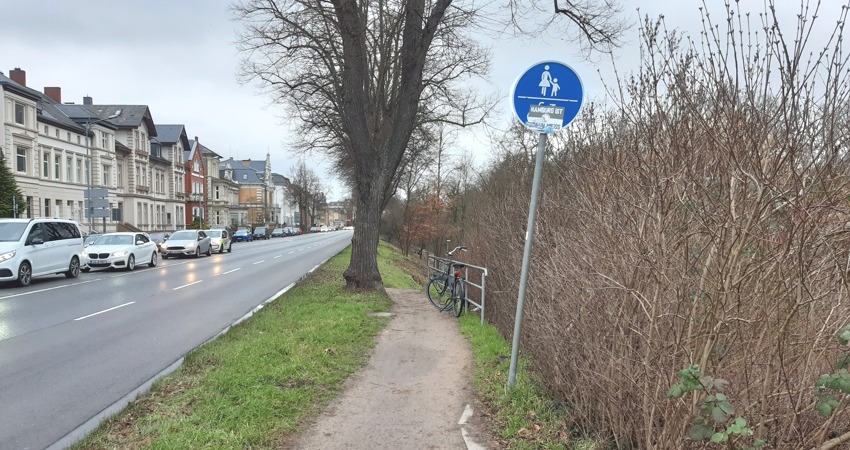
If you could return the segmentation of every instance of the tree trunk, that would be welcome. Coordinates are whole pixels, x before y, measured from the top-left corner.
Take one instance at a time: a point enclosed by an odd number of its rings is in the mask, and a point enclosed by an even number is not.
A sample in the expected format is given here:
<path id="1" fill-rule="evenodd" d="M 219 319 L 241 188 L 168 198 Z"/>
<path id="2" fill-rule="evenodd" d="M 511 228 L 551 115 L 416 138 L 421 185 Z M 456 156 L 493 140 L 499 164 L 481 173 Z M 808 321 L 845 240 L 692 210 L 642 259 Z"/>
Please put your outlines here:
<path id="1" fill-rule="evenodd" d="M 373 290 L 384 291 L 383 283 L 377 264 L 377 251 L 379 240 L 379 227 L 383 201 L 383 191 L 378 187 L 382 183 L 373 182 L 369 189 L 361 191 L 357 201 L 357 222 L 352 240 L 352 252 L 349 266 L 343 274 L 347 289 L 356 291 L 365 290 Z"/>

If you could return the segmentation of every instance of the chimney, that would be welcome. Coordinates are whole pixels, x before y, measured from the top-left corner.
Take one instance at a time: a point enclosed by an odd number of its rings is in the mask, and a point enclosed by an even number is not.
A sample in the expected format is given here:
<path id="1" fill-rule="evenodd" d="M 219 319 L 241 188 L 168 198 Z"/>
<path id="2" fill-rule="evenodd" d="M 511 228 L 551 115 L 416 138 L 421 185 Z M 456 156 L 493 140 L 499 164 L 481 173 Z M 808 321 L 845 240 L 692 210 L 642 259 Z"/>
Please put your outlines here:
<path id="1" fill-rule="evenodd" d="M 10 71 L 9 77 L 14 81 L 20 85 L 26 87 L 26 72 L 20 68 L 16 67 Z"/>
<path id="2" fill-rule="evenodd" d="M 83 104 L 86 105 L 93 105 L 93 101 L 92 97 L 88 96 L 84 96 L 83 99 Z"/>
<path id="3" fill-rule="evenodd" d="M 61 87 L 44 87 L 44 94 L 52 99 L 58 103 L 62 104 L 61 97 Z"/>

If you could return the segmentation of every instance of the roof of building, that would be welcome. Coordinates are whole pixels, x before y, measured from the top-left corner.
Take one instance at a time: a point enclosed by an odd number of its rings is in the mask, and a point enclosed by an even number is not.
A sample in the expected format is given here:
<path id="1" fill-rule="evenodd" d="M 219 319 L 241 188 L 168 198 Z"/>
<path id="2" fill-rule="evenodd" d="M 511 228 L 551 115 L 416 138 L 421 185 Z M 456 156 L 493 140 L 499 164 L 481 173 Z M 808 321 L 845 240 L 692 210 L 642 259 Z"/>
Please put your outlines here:
<path id="1" fill-rule="evenodd" d="M 280 174 L 274 173 L 272 173 L 272 181 L 274 185 L 278 185 L 287 186 L 290 184 L 290 180 L 286 177 Z"/>
<path id="2" fill-rule="evenodd" d="M 154 123 L 149 109 L 147 105 L 65 105 L 68 106 L 77 106 L 88 110 L 97 117 L 104 119 L 112 117 L 109 121 L 119 127 L 128 128 L 137 128 L 144 122 L 146 125 L 150 137 L 157 137 L 157 128 Z"/>
<path id="3" fill-rule="evenodd" d="M 228 170 L 232 170 L 233 174 L 233 181 L 244 184 L 259 184 L 263 182 L 259 172 L 249 166 L 242 164 L 242 161 L 237 161 L 230 158 L 230 159 L 223 161 L 220 166 L 219 175 L 220 178 L 227 178 L 224 173 Z"/>
<path id="4" fill-rule="evenodd" d="M 0 83 L 4 88 L 13 91 L 17 94 L 31 99 L 32 100 L 38 100 L 42 97 L 42 93 L 38 91 L 19 84 L 10 78 L 9 78 L 0 71 Z"/>
<path id="5" fill-rule="evenodd" d="M 50 97 L 38 91 L 22 85 L 0 73 L 0 83 L 4 88 L 17 94 L 36 101 L 37 113 L 37 120 L 44 122 L 48 122 L 61 128 L 81 134 L 85 134 L 85 127 L 81 124 L 85 121 L 76 120 L 65 111 L 65 107 L 74 105 L 64 105 L 57 102 Z M 104 123 L 103 126 L 110 128 L 115 128 L 110 124 Z M 91 117 L 90 113 L 83 117 Z"/>
<path id="6" fill-rule="evenodd" d="M 156 132 L 156 139 L 162 144 L 175 144 L 182 139 L 180 137 L 186 137 L 185 132 L 185 126 L 181 124 L 155 124 Z"/>

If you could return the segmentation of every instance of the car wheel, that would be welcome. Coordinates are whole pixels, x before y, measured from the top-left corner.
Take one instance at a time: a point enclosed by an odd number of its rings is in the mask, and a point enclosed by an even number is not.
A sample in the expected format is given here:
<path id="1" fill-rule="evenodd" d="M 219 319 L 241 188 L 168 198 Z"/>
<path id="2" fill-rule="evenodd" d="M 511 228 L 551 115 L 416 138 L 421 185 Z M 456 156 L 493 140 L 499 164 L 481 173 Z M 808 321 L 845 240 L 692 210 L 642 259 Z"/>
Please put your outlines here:
<path id="1" fill-rule="evenodd" d="M 227 250 L 228 253 L 232 252 L 232 242 L 230 242 Z"/>
<path id="2" fill-rule="evenodd" d="M 134 255 L 131 254 L 128 259 L 126 269 L 127 267 L 127 271 L 133 271 L 135 268 L 135 259 Z"/>
<path id="3" fill-rule="evenodd" d="M 158 253 L 155 251 L 153 251 L 151 257 L 149 264 L 148 262 L 149 267 L 153 267 L 157 266 L 158 262 Z"/>
<path id="4" fill-rule="evenodd" d="M 78 278 L 80 271 L 80 262 L 78 257 L 74 256 L 71 261 L 68 269 L 65 273 L 66 278 Z"/>
<path id="5" fill-rule="evenodd" d="M 195 258 L 199 258 L 200 256 L 200 248 L 198 247 L 197 246 L 195 252 L 194 256 Z"/>
<path id="6" fill-rule="evenodd" d="M 223 241 L 220 245 L 218 253 L 220 254 L 224 253 L 224 248 Z"/>
<path id="7" fill-rule="evenodd" d="M 18 284 L 23 287 L 29 286 L 32 280 L 32 269 L 30 264 L 26 261 L 21 263 L 19 267 L 18 274 Z"/>
<path id="8" fill-rule="evenodd" d="M 212 253 L 211 246 L 210 244 L 207 248 L 207 250 L 205 254 L 207 255 L 205 256 L 211 256 Z"/>

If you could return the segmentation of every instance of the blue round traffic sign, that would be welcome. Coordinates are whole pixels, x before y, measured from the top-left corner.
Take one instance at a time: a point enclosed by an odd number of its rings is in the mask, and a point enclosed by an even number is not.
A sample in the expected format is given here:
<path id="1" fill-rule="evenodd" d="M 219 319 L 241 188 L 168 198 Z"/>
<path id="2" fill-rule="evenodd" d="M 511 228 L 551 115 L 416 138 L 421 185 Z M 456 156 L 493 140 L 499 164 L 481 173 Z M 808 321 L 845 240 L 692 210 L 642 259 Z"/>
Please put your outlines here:
<path id="1" fill-rule="evenodd" d="M 583 99 L 583 90 L 580 78 L 568 65 L 556 61 L 545 61 L 534 65 L 517 78 L 512 88 L 511 101 L 514 112 L 518 119 L 527 127 L 533 130 L 544 133 L 554 133 L 569 124 L 577 115 L 581 107 Z"/>

